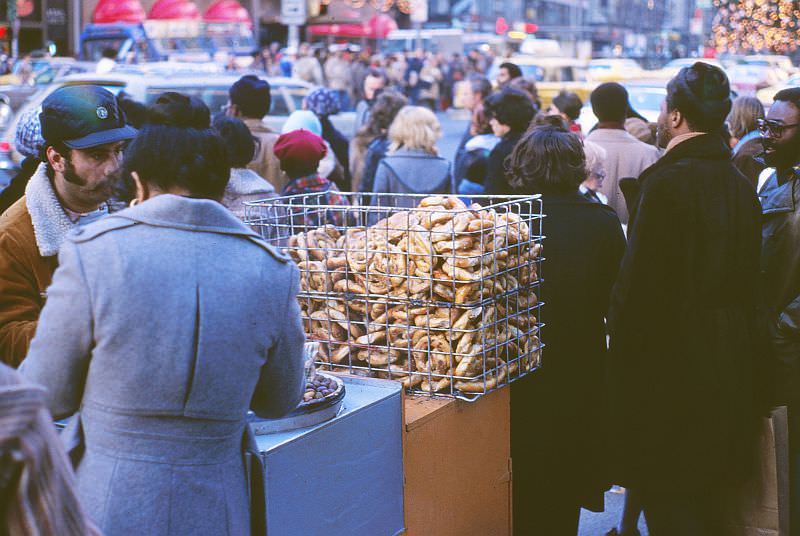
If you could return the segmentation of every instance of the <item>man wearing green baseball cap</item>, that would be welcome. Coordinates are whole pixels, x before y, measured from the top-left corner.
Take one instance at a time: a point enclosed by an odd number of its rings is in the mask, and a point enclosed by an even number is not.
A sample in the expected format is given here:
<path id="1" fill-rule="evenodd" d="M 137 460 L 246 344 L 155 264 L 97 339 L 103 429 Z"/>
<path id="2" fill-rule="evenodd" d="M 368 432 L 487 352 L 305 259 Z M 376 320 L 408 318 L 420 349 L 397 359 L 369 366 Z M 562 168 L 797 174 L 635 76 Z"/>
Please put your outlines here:
<path id="1" fill-rule="evenodd" d="M 128 126 L 113 94 L 99 86 L 81 85 L 60 87 L 44 100 L 40 117 L 43 145 L 40 164 L 26 188 L 25 195 L 0 216 L 0 360 L 15 367 L 23 360 L 36 330 L 39 314 L 45 302 L 46 292 L 58 263 L 57 256 L 61 244 L 67 233 L 109 214 L 113 181 L 119 168 L 122 150 L 138 131 Z"/>

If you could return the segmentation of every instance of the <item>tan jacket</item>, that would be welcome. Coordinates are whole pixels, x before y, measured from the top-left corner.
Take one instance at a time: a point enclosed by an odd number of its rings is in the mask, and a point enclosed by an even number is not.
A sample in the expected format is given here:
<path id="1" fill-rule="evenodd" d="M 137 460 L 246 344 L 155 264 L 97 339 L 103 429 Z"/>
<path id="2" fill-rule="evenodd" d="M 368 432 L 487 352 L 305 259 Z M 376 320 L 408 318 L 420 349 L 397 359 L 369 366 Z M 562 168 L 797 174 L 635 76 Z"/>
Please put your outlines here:
<path id="1" fill-rule="evenodd" d="M 58 263 L 57 259 L 58 247 L 65 236 L 75 225 L 68 218 L 59 204 L 44 172 L 44 165 L 40 165 L 27 187 L 25 195 L 0 216 L 0 361 L 15 367 L 25 358 L 30 343 L 35 333 L 40 312 L 45 302 L 46 292 Z"/>
<path id="2" fill-rule="evenodd" d="M 604 162 L 606 177 L 600 190 L 608 199 L 608 204 L 616 211 L 621 223 L 628 224 L 628 212 L 623 195 L 619 187 L 619 179 L 629 177 L 638 178 L 642 172 L 656 162 L 660 156 L 659 150 L 655 147 L 642 142 L 632 136 L 624 130 L 614 129 L 596 129 L 587 136 L 586 140 L 596 143 L 605 149 L 607 156 Z"/>
<path id="3" fill-rule="evenodd" d="M 256 154 L 252 162 L 248 165 L 248 169 L 252 170 L 265 179 L 274 186 L 276 192 L 281 192 L 288 182 L 288 178 L 284 175 L 280 168 L 280 163 L 274 152 L 274 145 L 277 140 L 279 135 L 264 125 L 261 119 L 249 118 L 243 118 L 244 123 L 246 124 L 252 134 L 257 140 Z"/>

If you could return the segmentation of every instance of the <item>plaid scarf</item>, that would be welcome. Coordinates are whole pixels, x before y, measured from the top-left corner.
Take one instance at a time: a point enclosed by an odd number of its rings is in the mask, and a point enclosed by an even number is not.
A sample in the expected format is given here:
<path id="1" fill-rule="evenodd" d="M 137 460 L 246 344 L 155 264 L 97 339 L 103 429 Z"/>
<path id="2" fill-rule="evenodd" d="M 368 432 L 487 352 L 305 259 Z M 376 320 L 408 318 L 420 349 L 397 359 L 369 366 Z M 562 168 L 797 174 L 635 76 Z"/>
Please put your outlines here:
<path id="1" fill-rule="evenodd" d="M 294 225 L 309 228 L 321 226 L 329 223 L 341 227 L 345 221 L 345 210 L 335 208 L 335 206 L 345 207 L 349 206 L 347 199 L 341 195 L 337 186 L 324 177 L 316 173 L 294 179 L 282 190 L 282 196 L 304 195 L 305 197 L 296 202 L 305 206 L 301 208 L 292 209 Z"/>

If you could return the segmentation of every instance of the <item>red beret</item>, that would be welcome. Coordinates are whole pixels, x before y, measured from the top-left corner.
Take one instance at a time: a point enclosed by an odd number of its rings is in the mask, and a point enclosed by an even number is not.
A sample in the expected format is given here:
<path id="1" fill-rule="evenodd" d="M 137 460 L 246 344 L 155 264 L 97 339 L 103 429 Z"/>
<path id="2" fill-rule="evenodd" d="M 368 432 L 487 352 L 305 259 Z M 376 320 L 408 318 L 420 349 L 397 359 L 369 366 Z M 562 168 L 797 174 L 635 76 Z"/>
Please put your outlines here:
<path id="1" fill-rule="evenodd" d="M 324 140 L 320 137 L 313 133 L 304 129 L 299 129 L 282 134 L 277 140 L 274 146 L 274 153 L 282 163 L 284 168 L 289 167 L 299 163 L 307 163 L 312 160 L 318 162 L 327 155 L 327 150 Z"/>

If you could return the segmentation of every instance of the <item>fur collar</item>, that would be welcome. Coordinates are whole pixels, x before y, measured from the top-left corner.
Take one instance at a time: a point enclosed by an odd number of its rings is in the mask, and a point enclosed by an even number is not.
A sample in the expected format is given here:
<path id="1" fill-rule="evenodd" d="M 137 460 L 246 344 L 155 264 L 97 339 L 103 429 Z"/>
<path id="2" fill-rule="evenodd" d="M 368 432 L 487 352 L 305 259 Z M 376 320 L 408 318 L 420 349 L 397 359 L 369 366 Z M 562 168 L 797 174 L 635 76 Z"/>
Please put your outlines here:
<path id="1" fill-rule="evenodd" d="M 41 256 L 46 257 L 57 255 L 61 244 L 66 236 L 72 230 L 79 226 L 71 221 L 63 209 L 55 193 L 52 184 L 46 174 L 46 166 L 43 162 L 38 167 L 27 185 L 25 191 L 26 205 L 31 218 L 37 245 Z"/>

